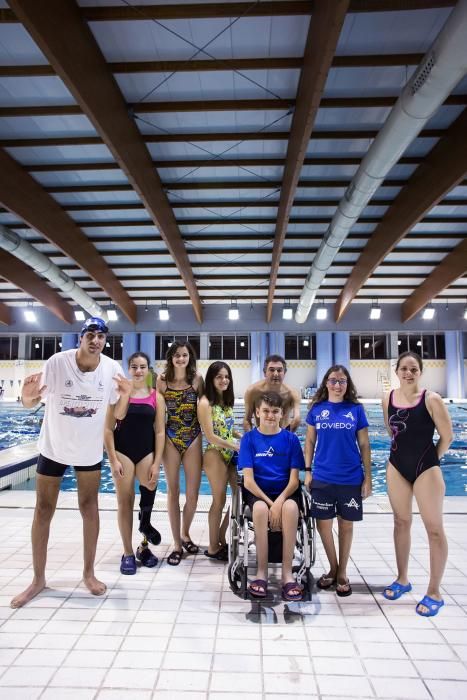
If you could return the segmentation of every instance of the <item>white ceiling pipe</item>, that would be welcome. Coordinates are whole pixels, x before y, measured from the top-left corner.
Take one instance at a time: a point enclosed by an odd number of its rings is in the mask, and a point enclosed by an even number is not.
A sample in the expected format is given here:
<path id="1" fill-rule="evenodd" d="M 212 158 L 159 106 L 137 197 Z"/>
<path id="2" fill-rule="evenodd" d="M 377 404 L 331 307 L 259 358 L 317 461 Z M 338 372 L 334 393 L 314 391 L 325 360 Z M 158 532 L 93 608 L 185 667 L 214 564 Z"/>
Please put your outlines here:
<path id="1" fill-rule="evenodd" d="M 105 317 L 104 313 L 100 306 L 80 287 L 56 265 L 15 232 L 0 224 L 0 247 L 12 254 L 28 265 L 37 273 L 48 279 L 54 286 L 65 293 L 75 301 L 80 307 L 92 316 Z"/>
<path id="2" fill-rule="evenodd" d="M 350 230 L 390 170 L 398 161 L 407 148 L 467 72 L 467 0 L 459 0 L 434 43 L 405 87 L 384 125 L 373 142 L 341 200 L 316 254 L 305 283 L 295 315 L 296 322 L 305 323 L 319 288 Z"/>

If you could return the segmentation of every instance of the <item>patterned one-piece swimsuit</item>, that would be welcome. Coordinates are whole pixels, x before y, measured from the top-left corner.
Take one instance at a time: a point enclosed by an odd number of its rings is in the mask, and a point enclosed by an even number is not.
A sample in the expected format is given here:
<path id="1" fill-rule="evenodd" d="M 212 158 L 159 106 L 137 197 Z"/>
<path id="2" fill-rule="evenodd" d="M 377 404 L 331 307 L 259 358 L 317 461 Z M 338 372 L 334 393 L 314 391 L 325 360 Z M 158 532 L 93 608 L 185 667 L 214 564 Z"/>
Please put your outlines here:
<path id="1" fill-rule="evenodd" d="M 200 433 L 201 429 L 197 416 L 197 412 L 198 394 L 192 385 L 185 389 L 175 389 L 167 386 L 164 396 L 166 404 L 167 414 L 166 434 L 182 457 L 187 449 Z"/>

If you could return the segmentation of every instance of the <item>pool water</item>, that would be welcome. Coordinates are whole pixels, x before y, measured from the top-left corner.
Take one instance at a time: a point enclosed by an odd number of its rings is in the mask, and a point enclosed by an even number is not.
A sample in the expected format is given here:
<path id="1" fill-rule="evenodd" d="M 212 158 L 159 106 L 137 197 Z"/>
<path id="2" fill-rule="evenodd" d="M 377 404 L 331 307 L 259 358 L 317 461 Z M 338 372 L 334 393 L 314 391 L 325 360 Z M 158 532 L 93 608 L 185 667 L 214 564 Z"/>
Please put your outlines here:
<path id="1" fill-rule="evenodd" d="M 467 495 L 467 406 L 449 404 L 448 409 L 452 419 L 455 437 L 450 449 L 442 462 L 443 473 L 446 483 L 446 495 L 451 496 Z M 36 439 L 39 432 L 43 410 L 28 410 L 17 404 L 2 404 L 0 408 L 0 449 Z M 373 483 L 374 494 L 386 494 L 385 473 L 385 466 L 389 450 L 389 438 L 384 427 L 381 407 L 377 404 L 366 404 L 365 408 L 370 426 L 369 431 L 372 459 Z M 115 491 L 107 458 L 105 458 L 101 482 L 101 492 L 111 493 Z M 63 479 L 61 487 L 65 491 L 76 490 L 76 481 L 74 470 L 68 469 Z M 161 470 L 158 491 L 164 493 L 168 492 L 163 470 Z M 203 472 L 200 493 L 210 494 L 210 486 Z M 244 406 L 239 406 L 236 410 L 236 424 L 240 427 Z M 297 433 L 303 446 L 306 429 L 304 422 Z M 16 487 L 21 489 L 34 488 L 34 480 Z M 181 491 L 185 491 L 184 474 L 181 470 Z M 307 411 L 306 406 L 302 406 L 303 419 Z"/>

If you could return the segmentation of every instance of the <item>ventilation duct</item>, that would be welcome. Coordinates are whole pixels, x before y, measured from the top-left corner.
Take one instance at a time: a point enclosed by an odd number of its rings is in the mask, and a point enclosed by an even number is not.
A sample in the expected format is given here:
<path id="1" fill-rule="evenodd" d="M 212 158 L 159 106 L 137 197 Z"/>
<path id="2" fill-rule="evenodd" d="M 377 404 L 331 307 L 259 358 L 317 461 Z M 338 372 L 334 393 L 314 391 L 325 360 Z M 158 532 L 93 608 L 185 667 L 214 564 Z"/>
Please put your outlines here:
<path id="1" fill-rule="evenodd" d="M 459 0 L 434 43 L 407 84 L 392 110 L 386 122 L 376 137 L 348 187 L 327 230 L 308 274 L 295 315 L 296 322 L 304 324 L 311 309 L 317 292 L 333 261 L 352 227 L 390 170 L 399 160 L 408 147 L 467 72 L 467 0 Z"/>
<path id="2" fill-rule="evenodd" d="M 98 304 L 67 275 L 44 255 L 38 251 L 29 243 L 13 231 L 5 226 L 0 225 L 0 247 L 12 254 L 48 280 L 57 288 L 68 295 L 84 310 L 92 316 L 104 317 L 104 312 Z"/>

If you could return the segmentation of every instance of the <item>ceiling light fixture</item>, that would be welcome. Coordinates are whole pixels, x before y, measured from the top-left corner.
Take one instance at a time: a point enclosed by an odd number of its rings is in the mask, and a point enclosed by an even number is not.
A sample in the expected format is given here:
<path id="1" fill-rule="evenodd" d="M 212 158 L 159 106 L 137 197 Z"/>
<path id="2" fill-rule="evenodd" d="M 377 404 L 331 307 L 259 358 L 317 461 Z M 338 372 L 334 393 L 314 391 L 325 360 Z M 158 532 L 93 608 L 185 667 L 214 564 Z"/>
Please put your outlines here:
<path id="1" fill-rule="evenodd" d="M 380 305 L 376 302 L 377 303 L 373 302 L 370 310 L 370 314 L 369 316 L 370 320 L 379 320 L 381 317 L 382 310 Z"/>
<path id="2" fill-rule="evenodd" d="M 293 316 L 293 309 L 290 302 L 289 298 L 288 303 L 284 303 L 282 310 L 282 319 L 285 320 L 292 320 Z"/>
<path id="3" fill-rule="evenodd" d="M 78 321 L 84 321 L 85 319 L 85 315 L 83 311 L 81 310 L 75 310 L 74 312 L 75 320 Z"/>
<path id="4" fill-rule="evenodd" d="M 107 317 L 108 321 L 112 321 L 113 322 L 118 320 L 118 315 L 115 306 L 111 304 L 111 305 L 107 312 Z"/>
<path id="5" fill-rule="evenodd" d="M 423 320 L 431 320 L 434 318 L 435 314 L 435 310 L 432 304 L 430 304 L 424 308 L 422 315 Z"/>
<path id="6" fill-rule="evenodd" d="M 231 305 L 228 311 L 228 319 L 234 321 L 239 319 L 239 310 L 236 301 L 232 300 Z"/>
<path id="7" fill-rule="evenodd" d="M 324 298 L 321 302 L 321 304 L 317 307 L 315 316 L 317 320 L 326 320 L 328 315 L 328 311 L 326 307 L 325 308 L 325 303 Z"/>
<path id="8" fill-rule="evenodd" d="M 167 300 L 161 302 L 161 306 L 158 311 L 159 320 L 162 321 L 168 321 L 170 318 L 170 314 L 169 309 L 167 304 Z"/>
<path id="9" fill-rule="evenodd" d="M 32 301 L 24 311 L 24 317 L 27 322 L 34 323 L 38 320 L 36 314 L 33 309 L 33 304 Z"/>

